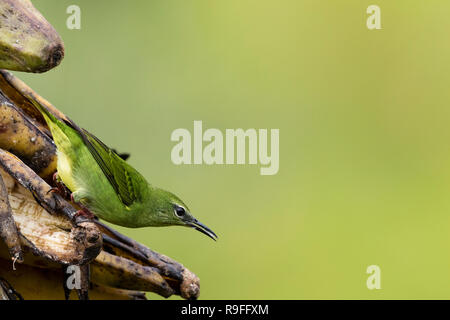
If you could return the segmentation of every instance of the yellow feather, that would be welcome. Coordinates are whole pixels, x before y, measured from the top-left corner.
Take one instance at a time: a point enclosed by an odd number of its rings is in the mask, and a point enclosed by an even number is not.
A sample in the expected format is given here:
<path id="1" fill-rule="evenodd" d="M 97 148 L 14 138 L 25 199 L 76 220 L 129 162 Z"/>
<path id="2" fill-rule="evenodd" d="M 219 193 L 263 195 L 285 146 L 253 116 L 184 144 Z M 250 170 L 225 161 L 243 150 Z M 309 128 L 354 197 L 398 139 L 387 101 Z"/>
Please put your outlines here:
<path id="1" fill-rule="evenodd" d="M 65 185 L 73 192 L 77 191 L 77 187 L 72 175 L 72 165 L 70 160 L 63 152 L 57 151 L 57 158 L 58 156 L 57 164 L 57 168 L 59 177 L 63 180 Z"/>

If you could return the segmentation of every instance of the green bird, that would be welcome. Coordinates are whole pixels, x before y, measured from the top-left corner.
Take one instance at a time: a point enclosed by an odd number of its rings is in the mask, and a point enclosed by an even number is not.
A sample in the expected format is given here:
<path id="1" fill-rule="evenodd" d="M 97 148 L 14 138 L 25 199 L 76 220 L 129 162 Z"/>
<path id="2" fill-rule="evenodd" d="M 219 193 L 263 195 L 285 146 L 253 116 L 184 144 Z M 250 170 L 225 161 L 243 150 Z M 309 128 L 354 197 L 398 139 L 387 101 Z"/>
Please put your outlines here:
<path id="1" fill-rule="evenodd" d="M 42 114 L 52 134 L 54 142 L 57 148 L 57 177 L 70 191 L 72 200 L 84 209 L 78 212 L 85 215 L 95 215 L 111 223 L 129 228 L 169 226 L 175 225 L 191 227 L 216 240 L 217 236 L 213 231 L 195 219 L 183 201 L 174 194 L 151 185 L 140 173 L 121 158 L 115 151 L 108 147 L 92 134 L 78 126 L 68 118 L 60 119 L 43 106 L 29 97 L 35 106 Z"/>

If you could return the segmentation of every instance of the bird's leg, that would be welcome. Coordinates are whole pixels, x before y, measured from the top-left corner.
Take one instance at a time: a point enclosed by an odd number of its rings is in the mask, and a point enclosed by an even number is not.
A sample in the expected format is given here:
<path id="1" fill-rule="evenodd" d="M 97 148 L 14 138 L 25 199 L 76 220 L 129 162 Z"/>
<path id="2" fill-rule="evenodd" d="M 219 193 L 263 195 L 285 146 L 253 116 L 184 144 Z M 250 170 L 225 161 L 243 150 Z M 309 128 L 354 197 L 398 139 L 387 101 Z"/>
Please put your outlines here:
<path id="1" fill-rule="evenodd" d="M 71 193 L 69 189 L 67 188 L 59 177 L 57 172 L 55 172 L 52 177 L 55 187 L 52 187 L 49 191 L 50 193 L 55 192 L 61 195 L 64 199 L 68 199 L 68 198 Z"/>
<path id="2" fill-rule="evenodd" d="M 70 200 L 81 208 L 82 209 L 78 210 L 75 214 L 75 217 L 80 216 L 86 217 L 87 218 L 91 220 L 95 218 L 94 214 L 87 208 L 83 205 L 80 203 L 75 201 L 73 195 L 73 193 L 71 193 L 70 196 Z"/>
<path id="3" fill-rule="evenodd" d="M 80 205 L 81 207 L 82 208 L 75 213 L 75 217 L 81 216 L 86 217 L 86 218 L 91 220 L 95 218 L 95 217 L 92 212 L 91 212 L 85 207 Z"/>

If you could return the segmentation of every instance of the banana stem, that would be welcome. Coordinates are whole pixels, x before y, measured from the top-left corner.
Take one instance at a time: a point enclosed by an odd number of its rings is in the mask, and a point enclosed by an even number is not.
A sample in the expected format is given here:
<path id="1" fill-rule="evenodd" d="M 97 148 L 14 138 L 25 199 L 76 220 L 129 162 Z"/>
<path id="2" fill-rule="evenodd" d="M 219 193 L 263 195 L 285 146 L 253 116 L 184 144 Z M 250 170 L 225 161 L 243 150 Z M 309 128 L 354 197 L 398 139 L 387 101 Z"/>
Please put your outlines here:
<path id="1" fill-rule="evenodd" d="M 3 240 L 7 246 L 10 254 L 14 262 L 23 262 L 23 256 L 20 241 L 19 234 L 16 225 L 12 216 L 12 212 L 8 197 L 8 192 L 2 177 L 0 176 L 0 236 Z M 14 269 L 14 263 L 13 266 Z"/>

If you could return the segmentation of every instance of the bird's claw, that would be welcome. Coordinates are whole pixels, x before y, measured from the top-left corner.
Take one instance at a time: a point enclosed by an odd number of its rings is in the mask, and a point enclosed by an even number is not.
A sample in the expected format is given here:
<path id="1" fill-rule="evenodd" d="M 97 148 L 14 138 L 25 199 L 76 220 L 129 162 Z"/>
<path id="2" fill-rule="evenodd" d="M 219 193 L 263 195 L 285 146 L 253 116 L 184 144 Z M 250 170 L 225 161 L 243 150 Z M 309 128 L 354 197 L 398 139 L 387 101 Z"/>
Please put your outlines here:
<path id="1" fill-rule="evenodd" d="M 74 218 L 81 216 L 86 218 L 90 220 L 93 220 L 95 217 L 93 213 L 91 212 L 86 208 L 81 206 L 81 209 L 76 211 Z"/>
<path id="2" fill-rule="evenodd" d="M 55 187 L 53 187 L 46 193 L 57 193 L 67 200 L 69 199 L 69 195 L 71 195 L 71 192 L 60 179 L 57 172 L 55 172 L 52 177 Z"/>

